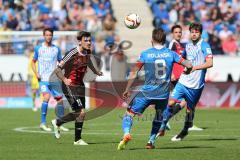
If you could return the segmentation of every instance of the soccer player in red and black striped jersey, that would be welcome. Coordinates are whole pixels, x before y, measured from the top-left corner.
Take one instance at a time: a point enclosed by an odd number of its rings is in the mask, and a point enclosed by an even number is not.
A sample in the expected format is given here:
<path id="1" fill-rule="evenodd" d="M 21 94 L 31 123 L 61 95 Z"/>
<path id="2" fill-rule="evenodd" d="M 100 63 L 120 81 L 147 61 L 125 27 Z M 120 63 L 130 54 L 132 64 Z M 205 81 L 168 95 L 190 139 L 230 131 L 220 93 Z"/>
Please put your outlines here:
<path id="1" fill-rule="evenodd" d="M 86 145 L 88 144 L 81 139 L 82 128 L 85 115 L 85 110 L 84 112 L 85 104 L 85 88 L 84 84 L 83 79 L 88 67 L 93 71 L 96 75 L 101 76 L 102 72 L 99 71 L 94 67 L 90 57 L 91 57 L 91 49 L 92 45 L 91 40 L 91 33 L 84 31 L 79 31 L 77 37 L 79 45 L 68 52 L 63 58 L 59 64 L 55 72 L 59 79 L 64 82 L 62 88 L 65 96 L 70 104 L 73 111 L 62 117 L 51 121 L 54 128 L 55 137 L 60 139 L 60 134 L 59 127 L 63 124 L 71 121 L 75 121 L 75 138 L 74 145 Z M 62 70 L 65 70 L 65 73 L 63 74 Z"/>
<path id="2" fill-rule="evenodd" d="M 174 25 L 171 30 L 173 38 L 173 39 L 170 43 L 168 48 L 173 51 L 174 51 L 179 55 L 183 57 L 185 56 L 183 56 L 184 50 L 184 45 L 181 43 L 180 42 L 182 35 L 182 29 L 180 25 Z M 183 66 L 176 63 L 174 63 L 172 72 L 171 81 L 174 85 L 174 87 L 176 83 L 180 77 L 180 76 L 182 73 L 184 69 L 184 67 Z"/>

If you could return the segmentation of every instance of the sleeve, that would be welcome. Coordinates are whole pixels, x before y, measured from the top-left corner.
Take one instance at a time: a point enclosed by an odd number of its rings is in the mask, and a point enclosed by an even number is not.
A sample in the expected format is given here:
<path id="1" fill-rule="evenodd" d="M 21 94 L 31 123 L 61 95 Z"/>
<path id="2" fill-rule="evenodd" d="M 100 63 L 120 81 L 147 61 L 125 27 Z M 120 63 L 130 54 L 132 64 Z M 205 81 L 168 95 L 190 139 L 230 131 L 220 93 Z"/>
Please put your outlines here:
<path id="1" fill-rule="evenodd" d="M 37 45 L 34 49 L 33 60 L 34 61 L 36 62 L 38 59 L 38 51 L 39 47 Z"/>
<path id="2" fill-rule="evenodd" d="M 209 58 L 213 58 L 212 52 L 211 48 L 209 44 L 205 42 L 206 43 L 202 43 L 202 51 L 205 57 L 205 59 Z"/>
<path id="3" fill-rule="evenodd" d="M 173 60 L 173 61 L 180 64 L 181 63 L 184 61 L 184 58 L 183 58 L 175 52 L 173 51 L 172 50 Z"/>
<path id="4" fill-rule="evenodd" d="M 61 51 L 59 47 L 58 46 L 58 51 L 57 60 L 60 62 L 62 59 Z"/>

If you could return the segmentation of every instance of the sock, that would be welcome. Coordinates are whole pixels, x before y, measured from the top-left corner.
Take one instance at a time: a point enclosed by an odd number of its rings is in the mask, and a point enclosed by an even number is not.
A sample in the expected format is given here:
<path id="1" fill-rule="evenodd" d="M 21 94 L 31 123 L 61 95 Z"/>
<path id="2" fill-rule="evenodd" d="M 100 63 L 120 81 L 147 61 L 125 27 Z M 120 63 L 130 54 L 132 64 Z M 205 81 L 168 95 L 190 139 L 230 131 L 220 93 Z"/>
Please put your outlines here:
<path id="1" fill-rule="evenodd" d="M 149 143 L 150 141 L 153 145 L 155 143 L 156 137 L 157 134 L 159 130 L 161 125 L 161 121 L 157 120 L 153 120 L 152 124 L 152 128 L 151 133 L 149 139 Z"/>
<path id="2" fill-rule="evenodd" d="M 79 122 L 75 121 L 75 142 L 81 139 L 81 135 L 82 131 L 83 122 Z"/>
<path id="3" fill-rule="evenodd" d="M 64 108 L 62 104 L 59 104 L 55 107 L 57 107 L 56 110 L 56 115 L 59 119 L 60 118 L 64 116 Z"/>
<path id="4" fill-rule="evenodd" d="M 132 116 L 125 114 L 122 120 L 122 127 L 124 134 L 124 135 L 129 134 L 132 126 L 133 120 Z"/>
<path id="5" fill-rule="evenodd" d="M 176 103 L 173 108 L 173 115 L 175 115 L 181 110 L 182 110 L 183 107 L 178 103 Z"/>
<path id="6" fill-rule="evenodd" d="M 65 123 L 76 120 L 76 118 L 78 115 L 78 114 L 74 112 L 70 112 L 72 113 L 69 113 L 66 115 L 62 117 L 57 119 L 57 124 L 56 122 L 57 126 L 60 126 Z"/>
<path id="7" fill-rule="evenodd" d="M 185 117 L 185 121 L 183 131 L 188 131 L 188 128 L 192 127 L 193 124 L 194 112 L 187 112 Z"/>
<path id="8" fill-rule="evenodd" d="M 46 124 L 46 118 L 48 106 L 48 102 L 44 101 L 42 102 L 41 111 L 41 124 Z"/>
<path id="9" fill-rule="evenodd" d="M 34 108 L 35 106 L 35 102 L 36 96 L 36 92 L 35 92 L 33 93 L 32 94 L 32 98 Z"/>
<path id="10" fill-rule="evenodd" d="M 164 110 L 163 115 L 163 120 L 160 128 L 161 130 L 165 130 L 166 129 L 166 125 L 171 117 L 173 116 L 173 106 L 166 106 L 168 107 Z"/>

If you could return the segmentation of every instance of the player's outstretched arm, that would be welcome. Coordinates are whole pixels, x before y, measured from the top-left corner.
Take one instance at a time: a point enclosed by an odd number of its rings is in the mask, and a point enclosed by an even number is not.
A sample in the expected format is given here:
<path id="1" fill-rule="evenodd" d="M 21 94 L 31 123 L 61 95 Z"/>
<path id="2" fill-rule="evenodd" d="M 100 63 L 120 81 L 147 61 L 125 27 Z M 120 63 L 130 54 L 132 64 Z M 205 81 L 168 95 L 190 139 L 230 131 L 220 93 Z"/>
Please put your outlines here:
<path id="1" fill-rule="evenodd" d="M 95 74 L 99 76 L 102 76 L 104 74 L 102 72 L 97 70 L 94 66 L 91 59 L 91 56 L 89 56 L 88 66 L 94 73 Z"/>
<path id="2" fill-rule="evenodd" d="M 129 78 L 126 89 L 125 90 L 123 94 L 123 98 L 125 99 L 128 98 L 130 89 L 137 76 L 138 71 L 141 69 L 144 63 L 138 61 L 134 67 L 132 68 L 130 73 Z"/>

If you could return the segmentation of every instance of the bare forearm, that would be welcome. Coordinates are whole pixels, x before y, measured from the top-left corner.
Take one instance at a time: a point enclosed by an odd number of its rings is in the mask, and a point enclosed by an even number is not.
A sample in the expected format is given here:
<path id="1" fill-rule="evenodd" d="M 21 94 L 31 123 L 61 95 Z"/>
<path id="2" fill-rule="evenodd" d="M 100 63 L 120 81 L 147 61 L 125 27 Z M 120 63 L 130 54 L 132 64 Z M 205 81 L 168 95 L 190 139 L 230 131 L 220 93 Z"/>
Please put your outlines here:
<path id="1" fill-rule="evenodd" d="M 32 70 L 37 77 L 37 74 L 36 63 L 32 61 L 31 65 L 32 69 Z"/>
<path id="2" fill-rule="evenodd" d="M 201 65 L 194 66 L 194 70 L 201 70 L 209 68 L 210 68 L 214 65 L 210 62 L 207 62 Z"/>
<path id="3" fill-rule="evenodd" d="M 136 78 L 137 73 L 135 72 L 134 72 L 130 74 L 128 82 L 125 90 L 128 91 L 129 91 L 134 82 Z"/>

